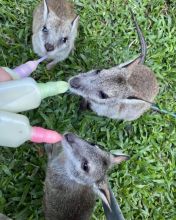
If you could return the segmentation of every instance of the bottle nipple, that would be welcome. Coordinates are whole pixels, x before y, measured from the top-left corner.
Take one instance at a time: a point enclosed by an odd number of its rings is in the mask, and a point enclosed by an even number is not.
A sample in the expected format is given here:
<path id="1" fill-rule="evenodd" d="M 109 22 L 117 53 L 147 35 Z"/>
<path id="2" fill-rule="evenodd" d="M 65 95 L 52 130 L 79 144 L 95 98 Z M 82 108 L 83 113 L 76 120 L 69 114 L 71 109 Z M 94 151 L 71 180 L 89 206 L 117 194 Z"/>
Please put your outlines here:
<path id="1" fill-rule="evenodd" d="M 26 62 L 26 63 L 19 66 L 13 69 L 13 71 L 17 73 L 20 77 L 21 78 L 23 78 L 29 76 L 32 72 L 36 70 L 38 65 L 48 57 L 46 56 L 43 57 L 37 60 L 31 61 Z"/>
<path id="2" fill-rule="evenodd" d="M 55 131 L 50 130 L 39 127 L 32 127 L 31 141 L 37 143 L 47 143 L 51 144 L 56 143 L 62 140 L 63 139 L 62 135 L 58 133 Z"/>
<path id="3" fill-rule="evenodd" d="M 43 83 L 39 83 L 37 84 L 41 94 L 41 98 L 43 99 L 51 96 L 57 95 L 63 93 L 64 93 L 69 89 L 69 85 L 68 82 L 62 81 L 59 81 L 55 82 L 51 82 Z"/>

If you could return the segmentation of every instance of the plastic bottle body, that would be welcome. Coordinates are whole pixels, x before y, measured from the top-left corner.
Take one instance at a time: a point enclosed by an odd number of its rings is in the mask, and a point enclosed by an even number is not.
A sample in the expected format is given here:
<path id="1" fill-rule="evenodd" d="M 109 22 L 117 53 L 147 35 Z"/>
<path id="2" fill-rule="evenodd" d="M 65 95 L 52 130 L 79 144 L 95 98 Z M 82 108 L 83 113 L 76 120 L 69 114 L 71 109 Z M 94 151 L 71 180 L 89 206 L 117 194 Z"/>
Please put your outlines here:
<path id="1" fill-rule="evenodd" d="M 0 82 L 3 82 L 8 81 L 13 79 L 13 77 L 7 72 L 5 68 L 0 67 Z"/>
<path id="2" fill-rule="evenodd" d="M 40 105 L 41 101 L 41 94 L 36 82 L 31 78 L 24 78 L 24 79 L 12 81 L 5 82 L 1 82 L 0 87 L 0 110 L 1 110 L 12 112 L 18 112 L 32 109 L 36 108 Z"/>
<path id="3" fill-rule="evenodd" d="M 26 141 L 30 139 L 32 127 L 30 126 L 28 118 L 22 115 L 13 113 L 0 111 L 0 146 L 15 147 L 17 147 L 24 143 Z"/>

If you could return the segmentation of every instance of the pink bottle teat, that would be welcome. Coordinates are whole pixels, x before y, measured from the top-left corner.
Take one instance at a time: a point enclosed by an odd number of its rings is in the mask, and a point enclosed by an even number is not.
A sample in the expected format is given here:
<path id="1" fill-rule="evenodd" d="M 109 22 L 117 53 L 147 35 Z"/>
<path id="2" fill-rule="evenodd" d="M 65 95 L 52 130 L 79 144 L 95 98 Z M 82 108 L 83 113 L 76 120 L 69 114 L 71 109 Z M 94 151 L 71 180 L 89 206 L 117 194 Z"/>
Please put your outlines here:
<path id="1" fill-rule="evenodd" d="M 20 77 L 21 78 L 29 76 L 33 71 L 35 71 L 39 63 L 40 63 L 46 59 L 48 57 L 46 56 L 43 57 L 37 60 L 31 61 L 26 62 L 26 63 L 19 66 L 13 69 L 13 71 L 19 75 Z"/>
<path id="2" fill-rule="evenodd" d="M 63 139 L 62 135 L 58 133 L 55 131 L 49 130 L 39 127 L 32 127 L 31 141 L 37 143 L 50 143 L 48 144 L 56 143 L 62 140 Z"/>

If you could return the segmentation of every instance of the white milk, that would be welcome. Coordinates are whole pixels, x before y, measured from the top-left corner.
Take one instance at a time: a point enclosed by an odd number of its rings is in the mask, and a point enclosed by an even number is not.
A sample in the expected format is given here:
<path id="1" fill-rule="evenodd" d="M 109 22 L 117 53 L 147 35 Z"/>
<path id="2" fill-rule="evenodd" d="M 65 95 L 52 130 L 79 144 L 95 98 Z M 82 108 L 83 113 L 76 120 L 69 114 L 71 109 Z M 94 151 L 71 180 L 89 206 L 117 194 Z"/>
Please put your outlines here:
<path id="1" fill-rule="evenodd" d="M 26 141 L 30 139 L 32 128 L 29 123 L 29 122 L 28 118 L 22 115 L 13 113 L 0 111 L 0 146 L 17 147 L 24 143 Z"/>
<path id="2" fill-rule="evenodd" d="M 42 99 L 41 98 L 40 90 L 39 89 L 36 82 L 31 78 L 23 78 L 25 79 L 18 80 L 14 80 L 0 83 L 0 110 L 4 110 L 12 112 L 16 112 L 23 111 L 31 109 L 36 108 L 40 105 Z"/>
<path id="3" fill-rule="evenodd" d="M 68 89 L 68 83 L 63 81 L 53 82 L 41 83 L 37 83 L 34 79 L 27 77 L 29 78 L 25 78 L 18 80 L 13 80 L 4 82 L 0 82 L 0 110 L 3 110 L 11 112 L 19 112 L 28 110 L 36 108 L 41 104 L 42 99 L 62 93 L 66 92 Z"/>

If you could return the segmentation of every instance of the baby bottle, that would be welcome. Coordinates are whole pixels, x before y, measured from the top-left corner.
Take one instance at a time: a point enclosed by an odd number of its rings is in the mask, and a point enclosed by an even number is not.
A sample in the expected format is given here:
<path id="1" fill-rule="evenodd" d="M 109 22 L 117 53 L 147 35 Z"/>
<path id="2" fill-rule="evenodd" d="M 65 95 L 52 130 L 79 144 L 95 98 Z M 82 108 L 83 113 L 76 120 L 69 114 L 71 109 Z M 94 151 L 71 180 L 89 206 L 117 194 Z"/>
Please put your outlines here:
<path id="1" fill-rule="evenodd" d="M 36 108 L 41 104 L 42 99 L 62 93 L 66 92 L 68 89 L 68 83 L 63 81 L 54 82 L 42 83 L 38 83 L 33 79 L 28 77 L 20 80 L 15 80 L 3 82 L 0 82 L 0 110 L 3 110 L 11 112 L 19 112 L 28 110 Z"/>
<path id="2" fill-rule="evenodd" d="M 40 143 L 55 143 L 62 140 L 62 136 L 58 133 L 54 131 L 45 129 L 40 127 L 31 127 L 28 119 L 26 116 L 14 113 L 8 112 L 0 111 L 0 146 L 14 147 L 18 147 L 26 141 L 30 140 L 31 142 Z"/>

